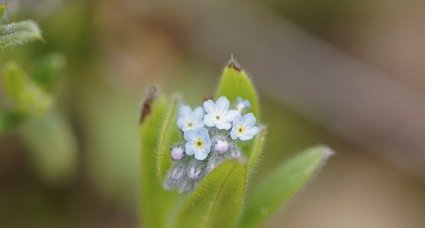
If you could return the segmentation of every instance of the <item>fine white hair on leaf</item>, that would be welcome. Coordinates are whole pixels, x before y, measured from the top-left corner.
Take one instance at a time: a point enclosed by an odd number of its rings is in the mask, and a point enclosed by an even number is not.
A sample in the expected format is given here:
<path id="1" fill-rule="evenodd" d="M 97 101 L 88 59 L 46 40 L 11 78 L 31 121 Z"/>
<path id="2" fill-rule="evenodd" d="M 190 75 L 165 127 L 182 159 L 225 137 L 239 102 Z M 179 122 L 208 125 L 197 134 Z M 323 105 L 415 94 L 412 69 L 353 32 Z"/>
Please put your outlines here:
<path id="1" fill-rule="evenodd" d="M 33 41 L 38 40 L 42 40 L 42 33 L 37 23 L 31 20 L 27 20 L 19 22 L 13 23 L 0 26 L 0 48 L 5 48 L 24 44 Z"/>

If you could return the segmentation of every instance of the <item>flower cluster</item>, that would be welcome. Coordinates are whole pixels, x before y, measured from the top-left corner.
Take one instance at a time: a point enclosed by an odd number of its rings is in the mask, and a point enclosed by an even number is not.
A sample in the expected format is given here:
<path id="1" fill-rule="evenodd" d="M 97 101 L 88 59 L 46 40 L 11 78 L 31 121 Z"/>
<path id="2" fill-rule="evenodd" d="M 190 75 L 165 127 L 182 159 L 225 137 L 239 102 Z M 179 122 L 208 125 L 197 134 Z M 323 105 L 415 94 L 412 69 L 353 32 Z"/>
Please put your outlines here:
<path id="1" fill-rule="evenodd" d="M 203 107 L 197 107 L 193 109 L 186 105 L 181 105 L 177 121 L 177 125 L 183 134 L 184 142 L 175 145 L 171 150 L 171 156 L 174 162 L 164 182 L 165 189 L 176 189 L 181 192 L 185 192 L 189 191 L 207 174 L 225 160 L 233 158 L 239 158 L 244 155 L 237 145 L 237 141 L 245 141 L 252 140 L 260 130 L 256 123 L 256 118 L 253 113 L 244 113 L 251 106 L 248 100 L 238 98 L 232 107 L 227 97 L 221 96 L 216 101 L 208 100 L 203 103 Z"/>

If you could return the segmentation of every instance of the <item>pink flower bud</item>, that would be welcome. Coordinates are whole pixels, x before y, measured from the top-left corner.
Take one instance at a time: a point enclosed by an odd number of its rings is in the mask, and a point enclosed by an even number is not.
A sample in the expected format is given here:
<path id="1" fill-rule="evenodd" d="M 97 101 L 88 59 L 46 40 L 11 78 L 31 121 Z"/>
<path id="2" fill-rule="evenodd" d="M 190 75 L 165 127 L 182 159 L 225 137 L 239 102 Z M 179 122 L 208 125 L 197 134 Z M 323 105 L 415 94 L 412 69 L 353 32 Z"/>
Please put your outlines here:
<path id="1" fill-rule="evenodd" d="M 181 160 L 184 156 L 184 151 L 182 147 L 178 146 L 173 148 L 172 147 L 171 156 L 174 160 Z"/>
<path id="2" fill-rule="evenodd" d="M 214 150 L 220 153 L 224 153 L 228 151 L 229 147 L 229 146 L 228 142 L 222 140 L 218 140 L 215 145 Z"/>

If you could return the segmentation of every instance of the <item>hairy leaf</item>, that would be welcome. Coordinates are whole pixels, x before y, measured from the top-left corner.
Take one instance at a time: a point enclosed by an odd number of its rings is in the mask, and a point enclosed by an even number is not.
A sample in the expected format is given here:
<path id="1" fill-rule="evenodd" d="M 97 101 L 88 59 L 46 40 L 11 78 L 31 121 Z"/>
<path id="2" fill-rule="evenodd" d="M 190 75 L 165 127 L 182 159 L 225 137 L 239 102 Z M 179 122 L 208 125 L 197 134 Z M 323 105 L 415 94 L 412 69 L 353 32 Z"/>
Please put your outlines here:
<path id="1" fill-rule="evenodd" d="M 38 26 L 36 22 L 29 20 L 19 22 L 15 23 L 12 23 L 0 26 L 0 48 L 4 48 L 14 46 L 21 45 L 31 41 L 42 40 L 41 31 Z"/>
<path id="2" fill-rule="evenodd" d="M 156 97 L 157 90 L 153 86 L 145 99 L 141 113 L 141 126 L 140 130 L 141 136 L 141 180 L 140 193 L 141 218 L 143 227 L 154 228 L 161 228 L 169 226 L 171 210 L 177 198 L 176 193 L 164 191 L 162 184 L 162 179 L 158 178 L 157 174 L 156 159 L 157 143 L 159 138 L 162 122 L 166 115 L 169 102 L 165 97 Z"/>
<path id="3" fill-rule="evenodd" d="M 163 179 L 171 166 L 172 161 L 170 154 L 170 148 L 178 141 L 181 136 L 178 128 L 176 123 L 177 121 L 178 110 L 180 102 L 180 96 L 174 96 L 171 100 L 170 104 L 169 104 L 164 118 L 163 119 L 159 134 L 157 156 L 157 170 L 158 178 Z"/>
<path id="4" fill-rule="evenodd" d="M 304 186 L 311 180 L 324 164 L 329 156 L 334 153 L 327 147 L 320 146 L 304 151 L 281 165 L 268 176 L 264 180 L 249 196 L 242 220 L 241 227 L 257 227 L 278 209 L 285 204 Z"/>
<path id="5" fill-rule="evenodd" d="M 251 172 L 255 169 L 259 162 L 263 153 L 263 149 L 265 140 L 267 133 L 267 129 L 266 127 L 262 127 L 260 131 L 255 138 L 252 148 L 253 149 L 249 152 L 248 169 L 248 173 L 251 174 Z"/>
<path id="6" fill-rule="evenodd" d="M 178 216 L 176 226 L 178 228 L 231 228 L 236 226 L 239 221 L 240 216 L 243 206 L 246 188 L 246 183 L 247 169 L 245 164 L 237 160 L 228 160 L 220 165 L 204 178 L 196 189 L 188 198 Z"/>

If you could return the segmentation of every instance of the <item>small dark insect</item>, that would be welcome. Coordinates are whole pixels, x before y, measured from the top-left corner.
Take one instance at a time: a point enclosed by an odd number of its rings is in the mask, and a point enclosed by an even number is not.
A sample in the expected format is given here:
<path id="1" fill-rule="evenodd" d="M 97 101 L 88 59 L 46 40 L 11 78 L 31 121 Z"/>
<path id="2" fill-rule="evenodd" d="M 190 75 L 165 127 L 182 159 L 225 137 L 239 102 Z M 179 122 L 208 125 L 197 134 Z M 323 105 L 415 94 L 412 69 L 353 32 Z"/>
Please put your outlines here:
<path id="1" fill-rule="evenodd" d="M 140 114 L 140 118 L 139 120 L 142 124 L 147 115 L 149 115 L 151 112 L 151 106 L 152 102 L 156 99 L 159 93 L 159 86 L 155 85 L 151 86 L 150 86 L 146 93 L 141 109 Z"/>

